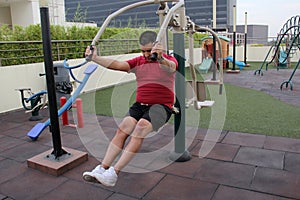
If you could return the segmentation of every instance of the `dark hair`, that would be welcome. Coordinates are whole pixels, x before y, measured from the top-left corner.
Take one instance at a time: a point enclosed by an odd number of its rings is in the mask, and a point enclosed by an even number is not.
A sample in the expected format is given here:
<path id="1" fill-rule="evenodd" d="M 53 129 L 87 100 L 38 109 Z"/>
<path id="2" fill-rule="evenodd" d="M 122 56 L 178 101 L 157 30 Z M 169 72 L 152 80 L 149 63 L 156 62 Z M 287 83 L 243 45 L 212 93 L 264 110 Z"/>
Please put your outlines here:
<path id="1" fill-rule="evenodd" d="M 142 33 L 139 39 L 139 41 L 140 45 L 144 45 L 143 46 L 148 44 L 150 43 L 154 43 L 156 40 L 157 35 L 156 32 L 150 31 L 146 31 Z"/>

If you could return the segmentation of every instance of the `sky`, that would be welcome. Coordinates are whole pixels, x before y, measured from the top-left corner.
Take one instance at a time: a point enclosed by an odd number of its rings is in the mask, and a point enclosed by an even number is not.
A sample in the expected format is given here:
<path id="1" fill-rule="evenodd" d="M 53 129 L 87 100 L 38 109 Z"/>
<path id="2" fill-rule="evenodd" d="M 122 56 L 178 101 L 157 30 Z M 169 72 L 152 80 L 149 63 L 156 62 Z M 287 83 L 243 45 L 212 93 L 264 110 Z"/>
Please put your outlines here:
<path id="1" fill-rule="evenodd" d="M 268 25 L 269 31 L 269 36 L 272 37 L 272 36 L 276 37 L 278 33 L 285 23 L 292 17 L 300 14 L 300 0 L 237 0 L 236 11 L 237 21 L 237 25 L 244 25 L 245 21 L 245 12 L 247 12 L 247 19 L 248 25 Z"/>

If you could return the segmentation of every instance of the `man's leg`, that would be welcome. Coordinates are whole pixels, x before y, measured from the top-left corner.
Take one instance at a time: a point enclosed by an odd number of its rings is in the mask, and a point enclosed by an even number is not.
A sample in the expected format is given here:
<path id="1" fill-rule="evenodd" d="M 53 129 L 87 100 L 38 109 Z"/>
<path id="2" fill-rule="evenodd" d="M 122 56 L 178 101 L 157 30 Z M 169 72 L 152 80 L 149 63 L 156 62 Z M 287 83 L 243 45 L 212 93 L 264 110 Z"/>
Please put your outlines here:
<path id="1" fill-rule="evenodd" d="M 140 119 L 136 125 L 136 126 L 132 134 L 129 142 L 125 148 L 120 158 L 115 165 L 114 168 L 117 174 L 128 164 L 135 154 L 136 153 L 138 152 L 142 144 L 145 137 L 153 130 L 152 125 L 149 121 L 144 119 Z"/>
<path id="2" fill-rule="evenodd" d="M 110 166 L 111 164 L 115 159 L 121 151 L 123 147 L 126 140 L 133 130 L 137 122 L 134 118 L 127 116 L 129 117 L 125 117 L 119 126 L 119 127 L 114 137 L 110 143 L 107 150 L 104 158 L 101 165 L 96 166 L 92 171 L 87 171 L 83 173 L 83 179 L 90 182 L 99 182 L 95 178 L 95 174 L 101 174 L 105 172 Z"/>
<path id="3" fill-rule="evenodd" d="M 106 169 L 109 168 L 112 163 L 122 150 L 124 146 L 124 144 L 129 135 L 131 134 L 135 127 L 137 123 L 137 122 L 134 118 L 127 116 L 129 117 L 125 117 L 119 126 L 118 130 L 116 131 L 115 135 L 109 145 L 104 158 L 101 165 L 102 165 L 102 167 Z"/>
<path id="4" fill-rule="evenodd" d="M 171 108 L 167 112 L 163 106 L 159 105 L 155 106 L 155 105 L 150 108 L 149 112 L 145 112 L 143 116 L 137 123 L 133 131 L 129 142 L 123 151 L 121 156 L 117 162 L 114 167 L 111 167 L 101 174 L 95 174 L 95 178 L 101 183 L 106 186 L 113 186 L 116 184 L 118 177 L 118 173 L 131 161 L 134 156 L 139 150 L 142 144 L 144 139 L 151 131 L 156 130 L 164 124 L 168 120 L 171 115 Z"/>

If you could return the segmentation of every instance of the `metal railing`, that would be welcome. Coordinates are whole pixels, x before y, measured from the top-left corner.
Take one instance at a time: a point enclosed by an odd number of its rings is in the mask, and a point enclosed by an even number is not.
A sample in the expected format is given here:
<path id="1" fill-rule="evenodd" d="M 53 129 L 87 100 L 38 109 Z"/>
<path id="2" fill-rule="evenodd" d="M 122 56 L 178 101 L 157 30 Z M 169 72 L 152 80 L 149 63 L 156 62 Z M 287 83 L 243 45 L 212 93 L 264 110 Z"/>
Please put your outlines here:
<path id="1" fill-rule="evenodd" d="M 42 41 L 0 41 L 0 66 L 5 66 L 25 64 L 43 62 L 43 48 Z M 52 53 L 53 61 L 58 61 L 63 60 L 66 58 L 70 59 L 83 58 L 86 47 L 91 44 L 92 40 L 52 40 Z M 138 52 L 139 50 L 138 39 L 132 39 L 116 40 L 108 39 L 106 40 L 101 40 L 97 43 L 97 47 L 100 51 L 102 56 L 111 55 L 124 54 Z"/>

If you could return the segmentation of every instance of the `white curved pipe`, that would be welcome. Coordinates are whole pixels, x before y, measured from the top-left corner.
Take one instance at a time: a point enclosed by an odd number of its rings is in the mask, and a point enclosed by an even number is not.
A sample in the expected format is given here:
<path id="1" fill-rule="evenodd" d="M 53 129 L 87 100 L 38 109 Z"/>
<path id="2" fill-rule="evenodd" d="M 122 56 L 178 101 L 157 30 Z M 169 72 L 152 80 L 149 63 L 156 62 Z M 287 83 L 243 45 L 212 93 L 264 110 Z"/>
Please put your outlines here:
<path id="1" fill-rule="evenodd" d="M 116 11 L 108 16 L 102 25 L 100 29 L 97 33 L 93 40 L 91 45 L 95 45 L 96 43 L 100 38 L 106 28 L 112 19 L 124 12 L 131 9 L 142 6 L 147 5 L 154 4 L 158 4 L 168 2 L 177 2 L 180 0 L 146 0 L 148 1 L 143 1 L 134 3 L 124 7 Z"/>

